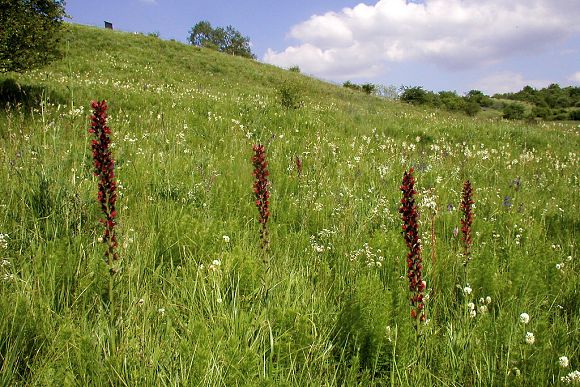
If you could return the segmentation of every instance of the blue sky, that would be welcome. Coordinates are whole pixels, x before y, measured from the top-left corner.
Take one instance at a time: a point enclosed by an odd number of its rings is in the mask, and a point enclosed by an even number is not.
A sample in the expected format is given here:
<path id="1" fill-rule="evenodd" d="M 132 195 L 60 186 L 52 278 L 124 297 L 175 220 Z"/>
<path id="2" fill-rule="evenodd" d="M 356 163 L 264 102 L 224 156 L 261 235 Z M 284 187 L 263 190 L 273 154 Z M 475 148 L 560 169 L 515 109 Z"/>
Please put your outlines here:
<path id="1" fill-rule="evenodd" d="M 347 80 L 399 86 L 422 86 L 430 90 L 455 90 L 461 94 L 476 88 L 490 94 L 497 92 L 516 91 L 527 85 L 539 88 L 555 83 L 580 86 L 580 0 L 378 0 L 365 2 L 344 0 L 296 0 L 292 1 L 260 0 L 229 1 L 219 0 L 103 0 L 96 2 L 84 0 L 68 0 L 65 7 L 73 23 L 97 26 L 103 26 L 105 20 L 112 22 L 115 29 L 130 32 L 158 32 L 163 39 L 174 39 L 185 42 L 191 27 L 201 20 L 207 20 L 214 26 L 233 26 L 251 39 L 252 49 L 259 60 L 286 68 L 297 64 L 303 72 L 325 80 L 341 83 Z"/>

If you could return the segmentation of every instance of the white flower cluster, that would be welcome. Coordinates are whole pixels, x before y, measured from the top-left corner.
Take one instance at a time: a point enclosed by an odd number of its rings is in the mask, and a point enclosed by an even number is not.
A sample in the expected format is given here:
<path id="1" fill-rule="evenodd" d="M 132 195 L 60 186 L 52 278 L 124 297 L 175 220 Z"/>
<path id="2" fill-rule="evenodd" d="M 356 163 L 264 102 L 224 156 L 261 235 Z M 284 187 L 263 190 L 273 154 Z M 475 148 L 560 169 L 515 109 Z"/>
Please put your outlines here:
<path id="1" fill-rule="evenodd" d="M 580 371 L 576 370 L 574 371 L 569 373 L 568 375 L 561 377 L 561 380 L 563 383 L 570 384 L 580 383 Z"/>
<path id="2" fill-rule="evenodd" d="M 8 234 L 6 234 L 0 233 L 0 248 L 5 249 L 7 249 L 8 245 L 8 240 L 7 242 L 8 236 Z"/>
<path id="3" fill-rule="evenodd" d="M 525 342 L 529 345 L 533 345 L 535 341 L 535 337 L 533 333 L 531 332 L 527 332 L 525 336 Z"/>
<path id="4" fill-rule="evenodd" d="M 520 322 L 524 324 L 528 324 L 530 320 L 530 316 L 526 313 L 525 312 L 520 314 Z"/>
<path id="5" fill-rule="evenodd" d="M 382 252 L 380 249 L 376 249 L 376 251 L 373 251 L 372 247 L 369 246 L 368 243 L 364 243 L 363 247 L 354 251 L 354 252 L 350 253 L 349 257 L 351 262 L 357 261 L 361 257 L 363 257 L 367 267 L 381 267 L 385 258 L 382 256 Z"/>

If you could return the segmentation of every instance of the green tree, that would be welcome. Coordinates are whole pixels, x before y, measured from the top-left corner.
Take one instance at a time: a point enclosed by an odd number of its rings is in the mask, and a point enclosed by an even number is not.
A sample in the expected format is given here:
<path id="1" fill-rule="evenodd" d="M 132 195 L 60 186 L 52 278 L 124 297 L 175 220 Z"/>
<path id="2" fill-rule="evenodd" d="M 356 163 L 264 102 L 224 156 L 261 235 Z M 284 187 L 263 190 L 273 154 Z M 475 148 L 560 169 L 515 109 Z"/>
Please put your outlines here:
<path id="1" fill-rule="evenodd" d="M 420 86 L 414 87 L 402 87 L 402 91 L 400 99 L 405 102 L 419 105 L 429 103 L 431 99 L 429 93 Z"/>
<path id="2" fill-rule="evenodd" d="M 191 30 L 188 40 L 191 44 L 200 47 L 210 48 L 215 50 L 233 55 L 255 59 L 255 55 L 251 52 L 250 39 L 244 36 L 232 26 L 212 28 L 210 21 L 200 21 Z"/>
<path id="3" fill-rule="evenodd" d="M 0 0 L 0 72 L 6 72 L 10 71 L 21 72 L 31 69 L 41 67 L 62 56 L 59 46 L 62 28 L 63 18 L 65 16 L 64 1 L 52 0 Z"/>

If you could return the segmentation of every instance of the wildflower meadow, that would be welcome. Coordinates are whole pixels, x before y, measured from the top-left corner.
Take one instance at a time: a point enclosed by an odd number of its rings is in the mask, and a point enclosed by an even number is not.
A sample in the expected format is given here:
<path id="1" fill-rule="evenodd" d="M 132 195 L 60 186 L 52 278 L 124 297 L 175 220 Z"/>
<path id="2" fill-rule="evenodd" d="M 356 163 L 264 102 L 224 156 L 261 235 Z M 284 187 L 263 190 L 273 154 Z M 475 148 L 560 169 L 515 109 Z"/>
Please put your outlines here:
<path id="1" fill-rule="evenodd" d="M 89 385 L 448 386 L 523 386 L 580 384 L 580 265 L 577 249 L 580 220 L 580 128 L 576 123 L 508 121 L 483 111 L 477 118 L 371 96 L 259 62 L 146 36 L 67 24 L 64 58 L 39 71 L 0 74 L 0 385 Z"/>

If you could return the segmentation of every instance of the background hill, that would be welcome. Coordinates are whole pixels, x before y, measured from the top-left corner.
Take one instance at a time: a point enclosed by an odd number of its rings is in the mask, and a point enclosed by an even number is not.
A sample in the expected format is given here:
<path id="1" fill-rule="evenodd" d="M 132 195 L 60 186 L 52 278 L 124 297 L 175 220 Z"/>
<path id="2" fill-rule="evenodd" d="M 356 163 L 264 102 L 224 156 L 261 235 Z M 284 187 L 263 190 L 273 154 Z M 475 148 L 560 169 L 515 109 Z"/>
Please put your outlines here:
<path id="1" fill-rule="evenodd" d="M 0 379 L 2 384 L 59 385 L 113 384 L 118 385 L 458 385 L 542 385 L 558 382 L 580 364 L 580 303 L 577 248 L 579 219 L 579 127 L 569 123 L 527 123 L 464 116 L 373 97 L 258 62 L 146 36 L 68 25 L 64 59 L 42 70 L 1 76 L 0 152 L 0 259 Z M 88 130 L 91 100 L 108 100 L 119 195 L 118 204 L 120 271 L 115 277 L 113 322 L 107 308 L 108 277 L 102 236 Z M 418 336 L 409 315 L 409 295 L 399 209 L 401 174 L 413 165 L 416 173 L 425 276 L 430 297 L 426 307 L 429 321 Z M 267 267 L 260 246 L 258 216 L 252 192 L 252 144 L 265 143 L 271 182 L 270 248 Z M 461 256 L 459 196 L 465 179 L 475 187 L 474 245 L 467 273 Z M 571 359 L 568 369 L 558 366 L 561 355 Z M 523 311 L 531 316 L 528 324 L 519 322 Z"/>

